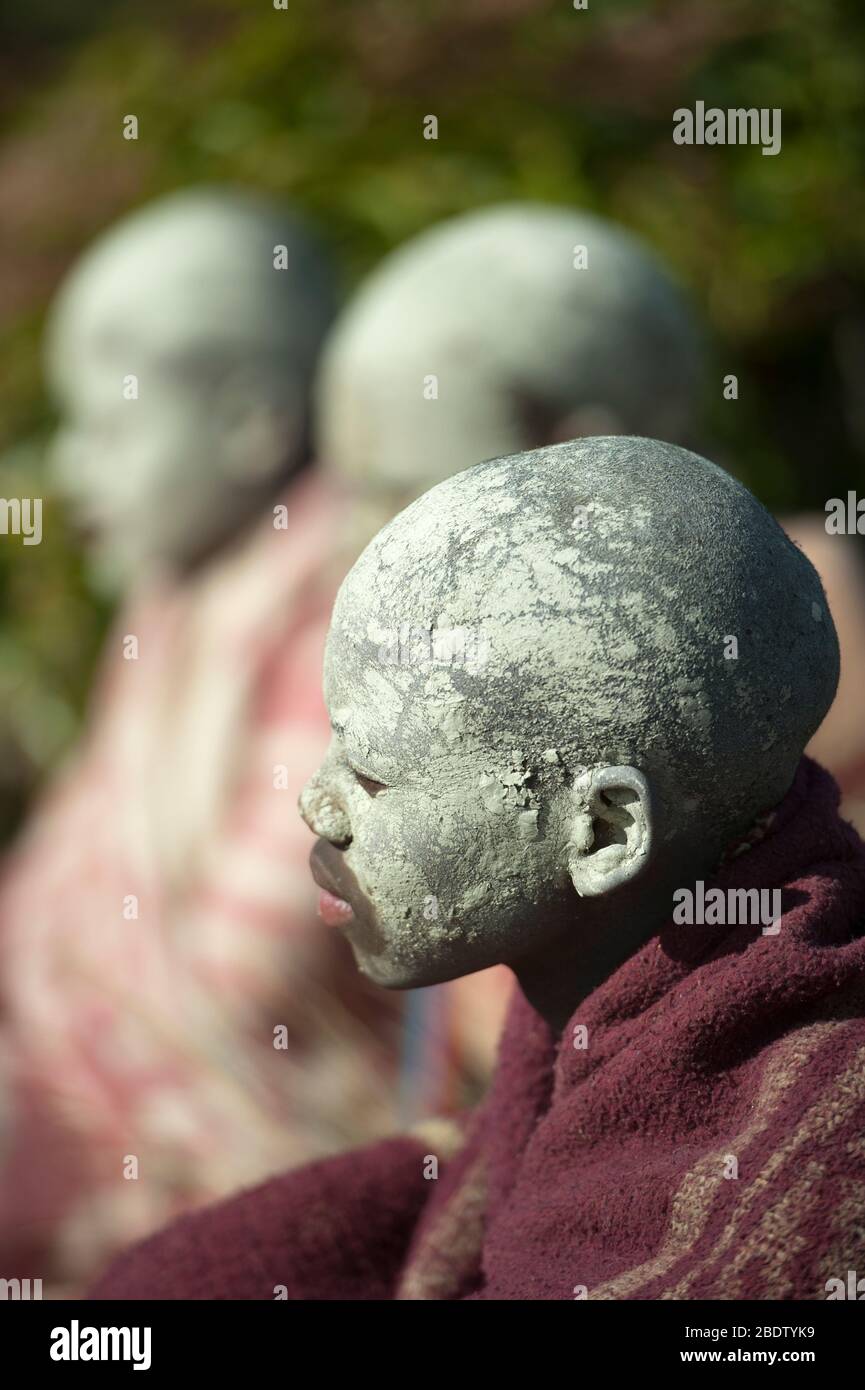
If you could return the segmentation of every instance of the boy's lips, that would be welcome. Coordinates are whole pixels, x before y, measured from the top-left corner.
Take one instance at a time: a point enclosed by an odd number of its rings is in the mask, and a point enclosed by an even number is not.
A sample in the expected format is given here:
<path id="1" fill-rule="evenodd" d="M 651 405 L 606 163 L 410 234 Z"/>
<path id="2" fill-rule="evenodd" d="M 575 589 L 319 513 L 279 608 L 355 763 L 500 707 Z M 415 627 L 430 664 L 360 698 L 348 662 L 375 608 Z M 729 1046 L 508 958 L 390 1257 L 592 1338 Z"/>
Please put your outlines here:
<path id="1" fill-rule="evenodd" d="M 318 904 L 318 917 L 328 926 L 339 927 L 345 925 L 354 918 L 353 910 L 348 902 L 336 896 L 326 889 L 321 889 Z"/>
<path id="2" fill-rule="evenodd" d="M 341 852 L 326 840 L 319 838 L 314 846 L 310 856 L 310 866 L 313 878 L 321 890 L 318 907 L 319 917 L 329 926 L 346 926 L 358 917 L 362 919 L 370 916 L 371 906 L 360 889 L 353 874 L 344 861 Z"/>

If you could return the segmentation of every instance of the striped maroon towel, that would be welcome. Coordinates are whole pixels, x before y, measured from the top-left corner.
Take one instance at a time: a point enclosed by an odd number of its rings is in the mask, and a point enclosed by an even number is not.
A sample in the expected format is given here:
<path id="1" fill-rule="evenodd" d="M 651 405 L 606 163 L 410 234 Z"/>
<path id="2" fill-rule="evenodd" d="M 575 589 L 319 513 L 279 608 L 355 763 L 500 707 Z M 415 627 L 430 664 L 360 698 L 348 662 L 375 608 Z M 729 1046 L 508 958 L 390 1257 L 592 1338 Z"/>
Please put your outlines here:
<path id="1" fill-rule="evenodd" d="M 839 817 L 836 784 L 816 764 L 804 758 L 790 794 L 752 837 L 724 860 L 715 886 L 781 890 L 780 929 L 667 926 L 582 1002 L 559 1040 L 517 991 L 506 1026 L 493 1085 L 461 1148 L 449 1162 L 432 1138 L 398 1141 L 312 1166 L 189 1218 L 120 1260 L 95 1290 L 96 1297 L 608 1299 L 823 1299 L 865 1271 L 865 845 Z M 430 1153 L 446 1160 L 432 1181 Z"/>

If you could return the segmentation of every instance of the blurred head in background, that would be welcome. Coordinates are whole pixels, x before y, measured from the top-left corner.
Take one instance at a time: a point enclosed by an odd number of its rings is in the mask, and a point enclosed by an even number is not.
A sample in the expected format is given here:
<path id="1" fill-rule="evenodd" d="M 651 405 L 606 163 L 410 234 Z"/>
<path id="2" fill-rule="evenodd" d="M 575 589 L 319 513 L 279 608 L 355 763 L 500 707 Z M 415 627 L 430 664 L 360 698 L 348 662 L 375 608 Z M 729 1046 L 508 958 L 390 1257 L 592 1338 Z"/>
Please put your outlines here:
<path id="1" fill-rule="evenodd" d="M 318 453 L 369 513 L 370 528 L 440 480 L 488 457 L 507 455 L 576 436 L 626 433 L 686 444 L 692 441 L 702 374 L 701 337 L 688 303 L 662 265 L 639 239 L 611 222 L 577 210 L 517 202 L 460 216 L 433 228 L 393 252 L 369 278 L 338 321 L 324 351 L 316 393 Z"/>
<path id="2" fill-rule="evenodd" d="M 309 231 L 280 205 L 240 191 L 204 188 L 167 196 L 122 219 L 88 249 L 62 285 L 50 317 L 46 339 L 47 375 L 62 415 L 51 455 L 52 478 L 89 540 L 92 575 L 102 589 L 120 590 L 149 569 L 189 570 L 236 534 L 278 491 L 308 456 L 310 387 L 321 343 L 336 308 L 333 277 L 329 261 Z"/>

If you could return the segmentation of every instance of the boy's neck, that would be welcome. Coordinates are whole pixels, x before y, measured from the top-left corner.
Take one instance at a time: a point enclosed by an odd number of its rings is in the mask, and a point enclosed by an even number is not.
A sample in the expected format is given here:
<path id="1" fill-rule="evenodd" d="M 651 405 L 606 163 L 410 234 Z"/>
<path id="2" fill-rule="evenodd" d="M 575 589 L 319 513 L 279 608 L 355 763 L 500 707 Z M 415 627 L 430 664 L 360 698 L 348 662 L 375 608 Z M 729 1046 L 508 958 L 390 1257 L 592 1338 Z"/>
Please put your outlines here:
<path id="1" fill-rule="evenodd" d="M 545 1021 L 556 1036 L 560 1035 L 582 1002 L 650 939 L 659 933 L 672 917 L 674 888 L 693 882 L 694 872 L 680 867 L 653 884 L 641 883 L 639 893 L 624 891 L 610 899 L 599 898 L 592 901 L 591 919 L 586 917 L 587 899 L 581 902 L 581 926 L 573 933 L 560 937 L 531 956 L 511 964 L 525 998 Z"/>

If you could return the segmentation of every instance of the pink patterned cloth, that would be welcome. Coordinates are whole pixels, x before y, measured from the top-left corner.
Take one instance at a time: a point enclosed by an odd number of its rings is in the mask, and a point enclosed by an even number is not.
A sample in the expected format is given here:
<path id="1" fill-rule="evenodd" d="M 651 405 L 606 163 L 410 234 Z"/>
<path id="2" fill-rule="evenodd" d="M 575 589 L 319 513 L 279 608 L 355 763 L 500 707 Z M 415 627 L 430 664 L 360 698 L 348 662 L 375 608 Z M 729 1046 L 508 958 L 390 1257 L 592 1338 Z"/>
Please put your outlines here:
<path id="1" fill-rule="evenodd" d="M 305 474 L 259 528 L 182 585 L 157 584 L 135 596 L 110 635 L 88 736 L 37 812 L 6 863 L 0 884 L 0 1056 L 5 1126 L 0 1144 L 0 1276 L 32 1275 L 75 1287 L 113 1250 L 163 1223 L 172 1214 L 290 1165 L 391 1128 L 399 1001 L 362 985 L 343 943 L 314 923 L 315 891 L 306 865 L 311 839 L 296 810 L 297 795 L 325 748 L 329 732 L 321 694 L 322 651 L 336 583 L 332 560 L 341 504 L 323 481 Z"/>
<path id="2" fill-rule="evenodd" d="M 821 579 L 837 632 L 841 655 L 841 669 L 837 693 L 829 712 L 808 746 L 808 754 L 830 770 L 842 789 L 842 813 L 853 822 L 860 833 L 865 834 L 865 724 L 861 710 L 861 693 L 865 679 L 865 576 L 859 538 L 827 533 L 825 514 L 809 513 L 781 519 L 784 529 L 815 567 Z"/>

